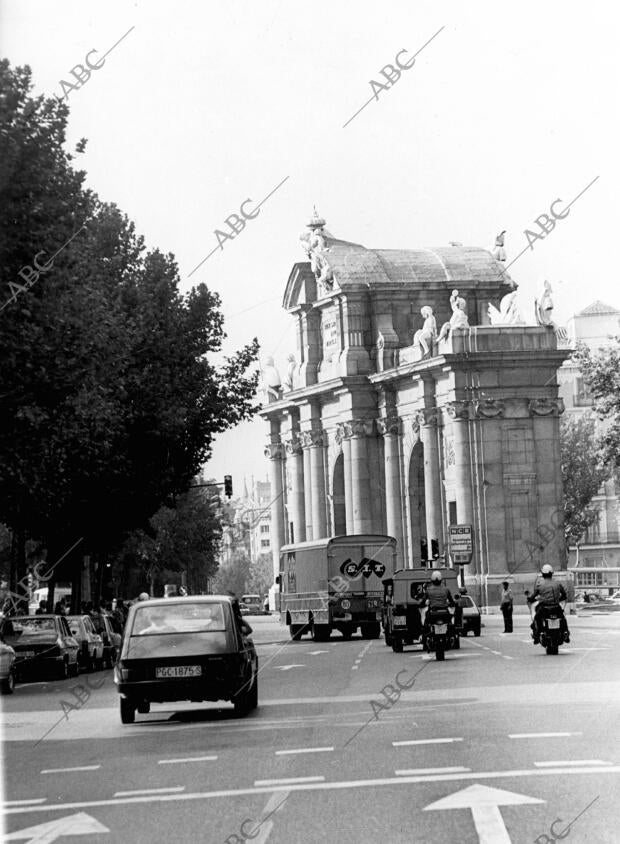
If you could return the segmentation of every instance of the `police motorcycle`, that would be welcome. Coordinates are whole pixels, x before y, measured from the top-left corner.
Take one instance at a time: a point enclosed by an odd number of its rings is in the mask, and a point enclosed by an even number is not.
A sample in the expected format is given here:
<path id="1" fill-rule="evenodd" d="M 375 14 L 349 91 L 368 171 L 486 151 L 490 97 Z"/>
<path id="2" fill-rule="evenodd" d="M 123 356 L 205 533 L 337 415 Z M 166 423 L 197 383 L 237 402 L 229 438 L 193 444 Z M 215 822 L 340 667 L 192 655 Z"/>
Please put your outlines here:
<path id="1" fill-rule="evenodd" d="M 384 580 L 383 624 L 386 644 L 396 653 L 402 652 L 405 645 L 422 644 L 424 650 L 429 652 L 434 651 L 438 660 L 443 660 L 445 651 L 451 648 L 460 649 L 459 630 L 450 614 L 446 612 L 447 618 L 435 613 L 432 618 L 427 612 L 423 618 L 423 609 L 426 599 L 426 586 L 430 579 L 430 572 L 425 568 L 396 570 L 392 577 Z M 443 579 L 451 592 L 456 593 L 458 585 L 456 571 L 449 569 L 440 569 Z"/>
<path id="2" fill-rule="evenodd" d="M 570 636 L 564 610 L 567 598 L 564 588 L 557 581 L 552 584 L 558 587 L 558 592 L 564 592 L 564 598 L 559 597 L 556 603 L 539 604 L 536 609 L 532 627 L 532 637 L 534 645 L 539 644 L 545 648 L 548 655 L 557 655 L 560 645 L 570 642 Z M 553 567 L 547 564 L 542 567 L 541 572 L 543 580 L 538 577 L 536 581 L 533 596 L 528 590 L 524 591 L 529 605 L 538 600 L 537 595 L 538 589 L 545 580 L 550 583 L 553 575 Z"/>

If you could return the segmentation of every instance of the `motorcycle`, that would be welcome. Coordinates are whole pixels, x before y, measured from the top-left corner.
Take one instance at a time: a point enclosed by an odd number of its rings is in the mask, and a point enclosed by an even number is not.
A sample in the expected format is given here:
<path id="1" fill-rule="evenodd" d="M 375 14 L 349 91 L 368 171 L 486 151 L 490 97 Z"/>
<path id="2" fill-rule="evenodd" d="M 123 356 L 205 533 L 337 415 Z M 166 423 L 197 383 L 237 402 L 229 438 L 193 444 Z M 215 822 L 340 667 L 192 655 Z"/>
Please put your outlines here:
<path id="1" fill-rule="evenodd" d="M 545 648 L 548 655 L 558 655 L 559 646 L 570 641 L 569 633 L 563 608 L 558 604 L 550 606 L 544 606 L 539 609 L 537 613 L 538 617 L 538 625 L 540 644 Z M 534 638 L 534 632 L 531 637 Z"/>
<path id="2" fill-rule="evenodd" d="M 453 624 L 451 614 L 446 610 L 428 610 L 422 640 L 424 649 L 430 652 L 435 651 L 436 661 L 443 661 L 445 658 L 445 651 L 451 649 L 460 649 L 460 643 L 459 635 Z"/>

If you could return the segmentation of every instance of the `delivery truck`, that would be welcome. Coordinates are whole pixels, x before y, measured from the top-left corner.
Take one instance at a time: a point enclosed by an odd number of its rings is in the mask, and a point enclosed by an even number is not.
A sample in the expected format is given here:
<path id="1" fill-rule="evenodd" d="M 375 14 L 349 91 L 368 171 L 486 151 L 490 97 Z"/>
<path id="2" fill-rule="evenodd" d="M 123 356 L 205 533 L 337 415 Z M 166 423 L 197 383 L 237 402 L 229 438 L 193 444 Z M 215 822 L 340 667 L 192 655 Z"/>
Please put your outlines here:
<path id="1" fill-rule="evenodd" d="M 364 534 L 339 536 L 283 546 L 280 552 L 280 567 L 278 579 L 281 619 L 289 627 L 291 638 L 296 640 L 308 632 L 315 641 L 326 641 L 334 630 L 338 630 L 346 640 L 359 629 L 363 638 L 378 638 L 381 634 L 382 605 L 384 592 L 382 580 L 392 576 L 396 559 L 396 540 L 390 536 Z"/>

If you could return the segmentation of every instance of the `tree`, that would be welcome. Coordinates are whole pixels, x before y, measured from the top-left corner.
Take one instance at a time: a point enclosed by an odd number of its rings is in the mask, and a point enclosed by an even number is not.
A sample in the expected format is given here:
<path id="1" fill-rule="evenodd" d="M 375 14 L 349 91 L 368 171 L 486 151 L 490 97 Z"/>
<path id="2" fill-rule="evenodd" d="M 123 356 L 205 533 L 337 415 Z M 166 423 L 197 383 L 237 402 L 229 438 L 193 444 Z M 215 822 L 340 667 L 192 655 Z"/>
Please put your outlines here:
<path id="1" fill-rule="evenodd" d="M 605 461 L 605 452 L 596 430 L 596 421 L 589 412 L 582 415 L 570 416 L 561 421 L 561 462 L 563 485 L 565 534 L 568 544 L 576 544 L 597 517 L 597 508 L 591 505 L 591 501 L 609 475 L 609 468 Z"/>
<path id="2" fill-rule="evenodd" d="M 233 551 L 229 562 L 221 563 L 213 583 L 213 589 L 215 593 L 233 592 L 239 598 L 245 593 L 250 572 L 250 556 L 246 549 L 240 548 Z"/>
<path id="3" fill-rule="evenodd" d="M 250 565 L 248 586 L 247 587 L 248 591 L 263 596 L 267 594 L 274 580 L 273 569 L 273 560 L 271 554 L 262 554 Z"/>
<path id="4" fill-rule="evenodd" d="M 620 338 L 615 338 L 614 342 L 607 347 L 595 352 L 583 344 L 578 345 L 572 359 L 579 367 L 585 383 L 593 400 L 593 410 L 603 422 L 602 434 L 603 460 L 612 466 L 620 468 Z"/>
<path id="5" fill-rule="evenodd" d="M 175 497 L 185 492 L 210 454 L 213 436 L 253 415 L 257 375 L 253 370 L 259 348 L 255 340 L 216 366 L 210 358 L 221 351 L 224 336 L 219 297 L 201 284 L 183 296 L 178 290 L 179 274 L 173 255 L 146 250 L 132 223 L 113 205 L 105 204 L 83 186 L 84 174 L 72 168 L 73 155 L 63 150 L 68 108 L 54 98 L 32 98 L 30 68 L 11 69 L 7 61 L 0 62 L 0 279 L 0 353 L 3 363 L 0 386 L 0 518 L 16 535 L 13 580 L 24 573 L 27 536 L 44 540 L 50 560 L 56 560 L 81 536 L 84 542 L 57 569 L 58 578 L 78 577 L 78 556 L 88 552 L 104 560 L 127 531 L 146 526 L 160 506 L 174 506 Z M 47 271 L 35 272 L 35 255 Z"/>

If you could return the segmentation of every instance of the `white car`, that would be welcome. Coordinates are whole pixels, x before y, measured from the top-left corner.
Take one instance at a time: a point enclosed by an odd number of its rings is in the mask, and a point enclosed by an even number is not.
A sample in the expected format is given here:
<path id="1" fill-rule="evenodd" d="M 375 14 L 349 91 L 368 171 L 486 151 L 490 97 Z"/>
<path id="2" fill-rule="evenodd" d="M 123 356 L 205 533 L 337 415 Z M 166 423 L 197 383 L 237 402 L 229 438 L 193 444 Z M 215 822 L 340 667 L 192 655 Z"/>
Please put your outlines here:
<path id="1" fill-rule="evenodd" d="M 15 684 L 15 675 L 14 671 L 15 653 L 14 649 L 0 639 L 0 693 L 4 695 L 13 693 Z"/>
<path id="2" fill-rule="evenodd" d="M 617 605 L 620 605 L 620 590 L 619 590 L 614 593 L 611 596 L 609 600 L 613 603 Z"/>

